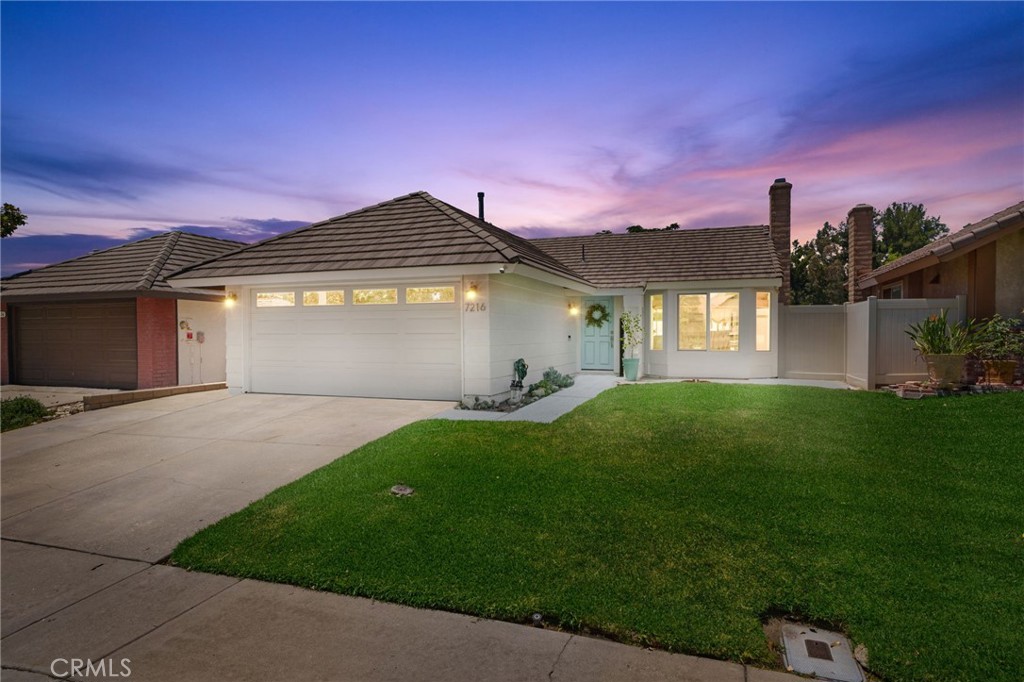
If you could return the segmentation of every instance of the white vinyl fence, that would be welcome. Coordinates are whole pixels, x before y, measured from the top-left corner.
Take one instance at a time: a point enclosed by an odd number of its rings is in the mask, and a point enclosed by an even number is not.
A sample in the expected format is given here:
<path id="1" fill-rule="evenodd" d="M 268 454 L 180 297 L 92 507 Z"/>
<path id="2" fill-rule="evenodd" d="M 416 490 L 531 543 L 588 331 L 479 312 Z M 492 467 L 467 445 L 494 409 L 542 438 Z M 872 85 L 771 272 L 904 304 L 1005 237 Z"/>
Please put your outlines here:
<path id="1" fill-rule="evenodd" d="M 782 306 L 780 374 L 784 378 L 841 380 L 851 385 L 864 388 L 927 378 L 926 369 L 905 332 L 909 324 L 919 322 L 947 308 L 950 323 L 966 319 L 966 303 L 963 296 L 952 299 L 927 299 L 881 300 L 871 297 L 864 302 L 834 306 Z"/>

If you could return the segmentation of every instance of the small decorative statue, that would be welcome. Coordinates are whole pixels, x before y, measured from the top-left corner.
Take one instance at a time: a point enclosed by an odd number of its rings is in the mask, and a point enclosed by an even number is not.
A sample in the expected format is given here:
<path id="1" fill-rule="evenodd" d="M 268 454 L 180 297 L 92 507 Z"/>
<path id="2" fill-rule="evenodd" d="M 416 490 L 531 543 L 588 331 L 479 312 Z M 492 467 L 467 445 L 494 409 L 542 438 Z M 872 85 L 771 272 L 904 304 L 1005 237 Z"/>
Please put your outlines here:
<path id="1" fill-rule="evenodd" d="M 511 401 L 517 403 L 521 400 L 523 387 L 523 382 L 528 370 L 528 365 L 523 358 L 519 358 L 514 363 L 514 378 L 509 386 L 512 392 Z"/>

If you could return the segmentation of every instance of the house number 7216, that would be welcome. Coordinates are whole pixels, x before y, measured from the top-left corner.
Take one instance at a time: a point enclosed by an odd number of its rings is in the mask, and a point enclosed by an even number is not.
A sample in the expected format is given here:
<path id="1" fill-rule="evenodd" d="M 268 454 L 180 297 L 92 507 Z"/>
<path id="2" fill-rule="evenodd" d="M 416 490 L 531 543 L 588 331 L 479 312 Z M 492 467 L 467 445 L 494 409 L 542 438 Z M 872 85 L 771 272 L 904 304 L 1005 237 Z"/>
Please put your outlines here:
<path id="1" fill-rule="evenodd" d="M 465 303 L 465 312 L 479 312 L 486 311 L 487 307 L 485 302 L 474 302 L 472 303 Z"/>

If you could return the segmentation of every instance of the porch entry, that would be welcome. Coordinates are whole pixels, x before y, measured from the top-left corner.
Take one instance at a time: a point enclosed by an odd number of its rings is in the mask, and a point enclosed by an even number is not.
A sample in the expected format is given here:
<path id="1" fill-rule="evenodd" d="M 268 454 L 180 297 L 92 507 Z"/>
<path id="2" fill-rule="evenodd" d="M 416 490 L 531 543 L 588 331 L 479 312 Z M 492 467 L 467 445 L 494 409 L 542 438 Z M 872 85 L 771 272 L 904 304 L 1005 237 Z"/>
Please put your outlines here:
<path id="1" fill-rule="evenodd" d="M 614 357 L 613 353 L 615 317 L 612 297 L 588 297 L 583 299 L 581 321 L 583 328 L 581 337 L 583 346 L 582 350 L 581 369 L 588 370 L 614 370 Z M 587 324 L 587 318 L 592 316 L 600 310 L 594 306 L 602 306 L 607 313 L 607 319 L 599 326 L 592 326 Z"/>

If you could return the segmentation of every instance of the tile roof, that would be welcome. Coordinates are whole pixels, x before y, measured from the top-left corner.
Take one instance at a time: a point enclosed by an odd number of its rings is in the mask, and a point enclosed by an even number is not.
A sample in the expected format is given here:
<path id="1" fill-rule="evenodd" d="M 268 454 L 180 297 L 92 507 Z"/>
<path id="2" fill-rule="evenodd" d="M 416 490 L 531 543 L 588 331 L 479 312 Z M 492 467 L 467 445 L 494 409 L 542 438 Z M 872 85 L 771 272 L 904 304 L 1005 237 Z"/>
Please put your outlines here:
<path id="1" fill-rule="evenodd" d="M 956 232 L 938 239 L 921 248 L 883 265 L 867 274 L 858 281 L 858 286 L 864 288 L 874 285 L 879 277 L 909 264 L 930 256 L 942 256 L 952 251 L 968 247 L 976 240 L 1002 230 L 1011 228 L 1020 229 L 1024 223 L 1024 200 L 974 223 L 968 225 Z"/>
<path id="2" fill-rule="evenodd" d="M 652 282 L 728 279 L 771 278 L 781 277 L 781 271 L 767 226 L 742 226 L 735 227 L 688 229 L 674 231 L 633 233 L 535 239 L 533 243 L 599 287 L 612 288 L 640 287 Z"/>
<path id="3" fill-rule="evenodd" d="M 259 275 L 494 263 L 499 264 L 519 262 L 579 281 L 579 275 L 530 242 L 481 220 L 424 192 L 416 192 L 292 231 L 187 268 L 174 275 L 173 279 L 224 278 Z"/>
<path id="4" fill-rule="evenodd" d="M 67 295 L 159 291 L 174 292 L 164 278 L 168 275 L 195 261 L 205 260 L 238 249 L 243 243 L 177 231 L 170 231 L 163 234 L 92 253 L 66 261 L 17 274 L 2 280 L 2 292 L 5 297 Z"/>

